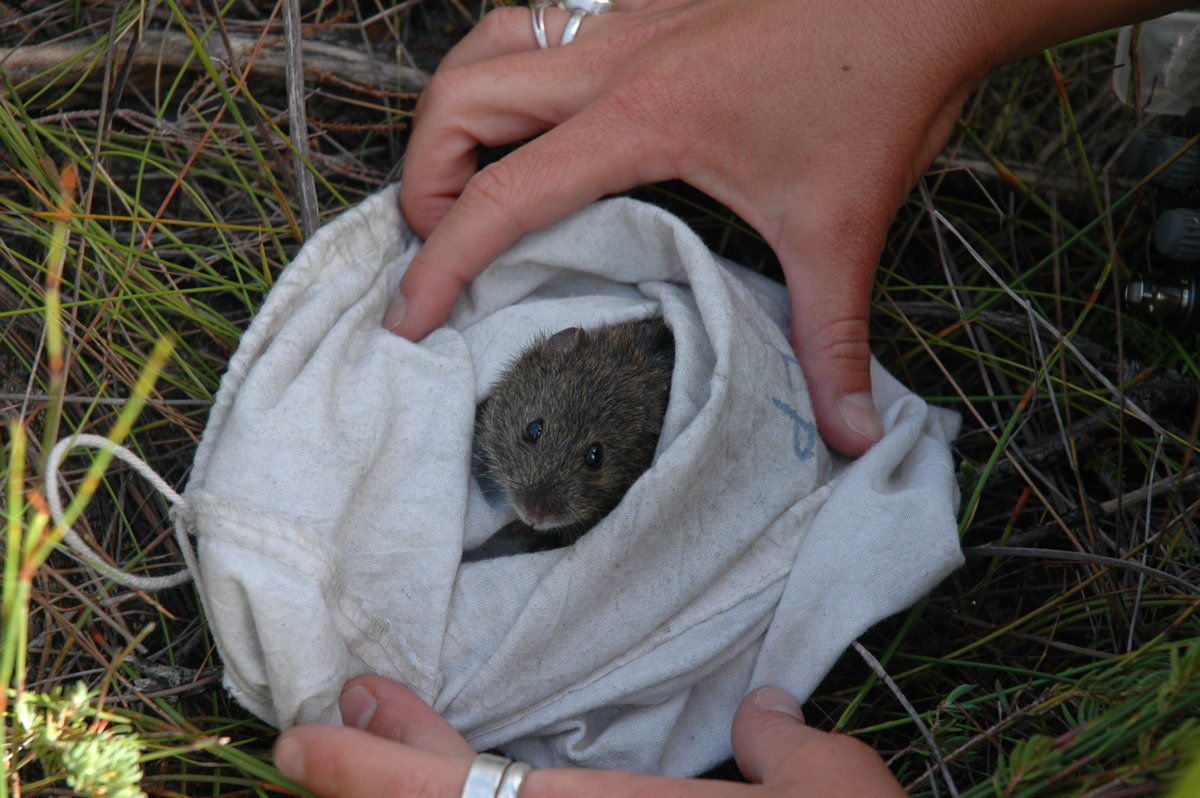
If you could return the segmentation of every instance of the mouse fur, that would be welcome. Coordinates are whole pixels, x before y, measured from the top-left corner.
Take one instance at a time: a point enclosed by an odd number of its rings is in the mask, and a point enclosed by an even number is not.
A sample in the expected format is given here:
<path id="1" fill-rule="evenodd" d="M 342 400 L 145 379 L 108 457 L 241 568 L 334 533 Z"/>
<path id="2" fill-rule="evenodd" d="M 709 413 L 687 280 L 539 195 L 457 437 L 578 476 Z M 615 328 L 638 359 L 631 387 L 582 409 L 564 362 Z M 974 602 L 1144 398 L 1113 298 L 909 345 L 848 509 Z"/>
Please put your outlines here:
<path id="1" fill-rule="evenodd" d="M 477 406 L 474 436 L 474 468 L 482 486 L 502 492 L 519 517 L 463 559 L 473 560 L 569 545 L 609 513 L 652 462 L 667 405 L 674 362 L 674 338 L 661 317 L 583 330 L 575 326 L 536 339 L 514 359 L 486 398 Z"/>

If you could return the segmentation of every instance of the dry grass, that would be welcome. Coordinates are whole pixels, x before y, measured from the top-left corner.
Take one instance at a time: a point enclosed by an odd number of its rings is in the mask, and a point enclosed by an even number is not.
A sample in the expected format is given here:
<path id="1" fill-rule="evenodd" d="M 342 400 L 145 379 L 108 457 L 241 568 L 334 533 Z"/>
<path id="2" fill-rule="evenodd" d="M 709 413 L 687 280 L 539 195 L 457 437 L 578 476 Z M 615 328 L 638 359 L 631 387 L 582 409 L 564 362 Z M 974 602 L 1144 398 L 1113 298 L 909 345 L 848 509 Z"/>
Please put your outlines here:
<path id="1" fill-rule="evenodd" d="M 894 224 L 879 279 L 873 327 L 877 356 L 908 385 L 965 416 L 958 442 L 967 564 L 913 610 L 871 629 L 861 642 L 894 682 L 886 687 L 857 651 L 848 652 L 806 708 L 811 722 L 860 735 L 880 749 L 915 795 L 1138 795 L 1159 793 L 1200 746 L 1200 588 L 1197 468 L 1197 338 L 1121 312 L 1117 297 L 1132 271 L 1159 270 L 1147 234 L 1160 207 L 1200 202 L 1200 195 L 1160 192 L 1111 168 L 1111 158 L 1140 120 L 1107 89 L 1113 37 L 1100 35 L 996 72 L 976 93 L 950 146 Z M 304 40 L 327 48 L 306 54 L 308 130 L 302 143 L 289 138 L 284 21 L 269 5 L 231 3 L 168 2 L 1 5 L 0 11 L 0 139 L 0 394 L 7 502 L 4 594 L 6 787 L 16 795 L 62 794 L 61 774 L 52 755 L 14 735 L 12 689 L 41 695 L 81 680 L 96 691 L 105 721 L 140 735 L 144 790 L 175 794 L 276 792 L 267 757 L 273 732 L 232 703 L 219 687 L 219 659 L 191 589 L 131 592 L 61 554 L 43 555 L 55 532 L 45 519 L 39 479 L 52 442 L 71 431 L 115 434 L 124 410 L 127 445 L 172 484 L 182 486 L 222 370 L 255 309 L 312 227 L 395 177 L 421 76 L 482 10 L 446 0 L 381 5 L 343 0 L 303 4 Z M 129 470 L 113 467 L 75 527 L 101 552 L 143 574 L 167 573 L 179 563 L 165 501 Z M 718 250 L 769 273 L 777 269 L 767 249 L 727 212 L 673 184 L 639 192 L 685 216 Z M 174 344 L 153 387 L 142 381 L 163 339 Z M 67 471 L 77 484 L 87 463 L 76 456 Z"/>

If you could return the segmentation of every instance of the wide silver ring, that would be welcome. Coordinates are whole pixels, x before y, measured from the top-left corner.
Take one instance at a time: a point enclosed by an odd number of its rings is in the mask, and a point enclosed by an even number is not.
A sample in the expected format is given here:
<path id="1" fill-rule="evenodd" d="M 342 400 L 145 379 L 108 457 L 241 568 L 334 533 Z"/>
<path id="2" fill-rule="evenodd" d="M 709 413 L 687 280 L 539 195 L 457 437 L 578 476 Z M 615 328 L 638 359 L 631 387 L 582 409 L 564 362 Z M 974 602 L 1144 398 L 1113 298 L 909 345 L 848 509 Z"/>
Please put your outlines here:
<path id="1" fill-rule="evenodd" d="M 518 798 L 525 777 L 532 769 L 527 763 L 513 761 L 506 769 L 495 794 L 495 798 Z"/>
<path id="2" fill-rule="evenodd" d="M 525 777 L 532 769 L 528 764 L 511 760 L 507 758 L 485 753 L 477 755 L 469 771 L 460 798 L 519 798 L 519 793 Z"/>
<path id="3" fill-rule="evenodd" d="M 530 6 L 533 30 L 539 49 L 548 49 L 549 45 L 545 25 L 545 11 L 551 4 L 571 13 L 560 42 L 560 46 L 568 44 L 575 39 L 584 17 L 604 14 L 613 9 L 613 0 L 538 0 Z"/>

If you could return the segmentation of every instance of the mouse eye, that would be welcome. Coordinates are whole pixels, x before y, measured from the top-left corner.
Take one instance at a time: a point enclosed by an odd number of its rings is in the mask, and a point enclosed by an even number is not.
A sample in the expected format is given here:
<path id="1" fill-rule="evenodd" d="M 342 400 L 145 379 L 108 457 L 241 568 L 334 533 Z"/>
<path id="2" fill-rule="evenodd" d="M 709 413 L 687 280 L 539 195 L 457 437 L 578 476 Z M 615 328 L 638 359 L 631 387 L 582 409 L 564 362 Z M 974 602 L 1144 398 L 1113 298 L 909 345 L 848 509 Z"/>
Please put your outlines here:
<path id="1" fill-rule="evenodd" d="M 603 462 L 604 456 L 604 452 L 602 444 L 598 442 L 592 444 L 587 450 L 584 457 L 585 465 L 589 468 L 594 470 L 599 468 Z"/>
<path id="2" fill-rule="evenodd" d="M 540 418 L 531 422 L 525 429 L 523 433 L 523 438 L 529 442 L 535 442 L 541 437 L 543 429 L 543 422 Z"/>

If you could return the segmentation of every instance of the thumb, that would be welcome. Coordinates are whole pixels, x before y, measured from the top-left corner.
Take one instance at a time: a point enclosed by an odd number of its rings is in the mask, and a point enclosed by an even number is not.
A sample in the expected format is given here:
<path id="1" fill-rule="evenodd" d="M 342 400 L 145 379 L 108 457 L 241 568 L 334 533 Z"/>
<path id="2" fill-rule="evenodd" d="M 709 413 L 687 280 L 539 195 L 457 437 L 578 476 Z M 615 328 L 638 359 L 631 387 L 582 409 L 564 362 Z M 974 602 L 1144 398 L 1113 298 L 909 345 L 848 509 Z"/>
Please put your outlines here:
<path id="1" fill-rule="evenodd" d="M 804 743 L 823 734 L 806 726 L 798 702 L 787 692 L 775 687 L 763 687 L 752 692 L 743 700 L 735 715 L 732 730 L 732 740 L 735 759 L 744 778 L 753 783 L 767 784 L 777 781 L 788 758 L 802 748 Z"/>
<path id="2" fill-rule="evenodd" d="M 780 787 L 783 794 L 811 795 L 829 798 L 895 798 L 906 795 L 879 755 L 867 745 L 851 737 L 823 732 L 805 725 L 798 703 L 786 692 L 774 687 L 764 687 L 754 691 L 744 699 L 734 718 L 732 737 L 735 759 L 744 777 L 750 782 Z"/>
<path id="3" fill-rule="evenodd" d="M 787 280 L 792 314 L 792 345 L 806 380 L 821 437 L 834 449 L 846 456 L 858 457 L 883 436 L 883 428 L 871 397 L 869 326 L 870 298 L 881 241 L 877 242 L 869 234 L 845 237 L 845 226 L 823 227 L 817 235 L 805 236 L 803 248 L 776 247 Z M 841 240 L 835 240 L 828 230 L 835 230 Z"/>

